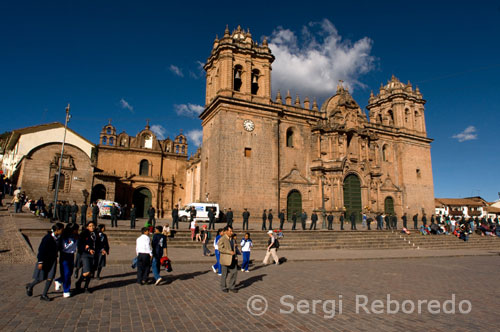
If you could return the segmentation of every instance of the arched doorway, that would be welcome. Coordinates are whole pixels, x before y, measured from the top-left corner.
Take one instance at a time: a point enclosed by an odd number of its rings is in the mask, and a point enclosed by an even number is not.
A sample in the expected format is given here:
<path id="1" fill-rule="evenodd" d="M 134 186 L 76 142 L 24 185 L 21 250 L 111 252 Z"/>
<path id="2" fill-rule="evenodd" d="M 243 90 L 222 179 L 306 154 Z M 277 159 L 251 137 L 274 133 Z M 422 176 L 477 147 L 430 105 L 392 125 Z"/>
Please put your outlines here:
<path id="1" fill-rule="evenodd" d="M 392 197 L 389 196 L 385 198 L 384 205 L 384 210 L 385 214 L 394 214 L 394 201 Z"/>
<path id="2" fill-rule="evenodd" d="M 98 184 L 93 187 L 91 195 L 91 202 L 94 202 L 98 200 L 99 199 L 106 199 L 106 189 L 104 185 L 102 184 Z"/>
<path id="3" fill-rule="evenodd" d="M 346 209 L 346 217 L 348 221 L 350 217 L 354 211 L 356 217 L 356 221 L 360 222 L 361 218 L 362 205 L 361 194 L 361 185 L 359 177 L 353 174 L 349 174 L 344 180 L 343 188 L 344 196 L 344 206 Z"/>
<path id="4" fill-rule="evenodd" d="M 147 212 L 152 202 L 152 195 L 149 189 L 143 187 L 135 190 L 133 194 L 133 204 L 135 205 L 136 209 L 136 217 L 141 218 L 147 216 Z"/>
<path id="5" fill-rule="evenodd" d="M 287 197 L 287 220 L 291 220 L 293 214 L 295 211 L 298 220 L 299 220 L 301 212 L 302 212 L 302 200 L 300 192 L 297 190 L 294 190 L 290 191 Z"/>

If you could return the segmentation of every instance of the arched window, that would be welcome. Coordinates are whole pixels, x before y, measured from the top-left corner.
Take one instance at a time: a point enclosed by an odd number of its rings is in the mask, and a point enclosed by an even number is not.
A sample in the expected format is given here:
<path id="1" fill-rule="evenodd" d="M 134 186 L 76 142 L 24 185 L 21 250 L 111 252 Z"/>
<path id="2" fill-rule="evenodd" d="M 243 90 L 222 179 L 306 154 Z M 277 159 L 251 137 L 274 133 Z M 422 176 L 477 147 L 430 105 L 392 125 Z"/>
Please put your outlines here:
<path id="1" fill-rule="evenodd" d="M 185 154 L 185 146 L 182 146 L 182 154 Z"/>
<path id="2" fill-rule="evenodd" d="M 409 122 L 410 112 L 408 108 L 406 109 L 405 110 L 405 123 L 408 123 Z"/>
<path id="3" fill-rule="evenodd" d="M 240 65 L 236 65 L 234 69 L 234 74 L 233 79 L 234 77 L 233 83 L 233 87 L 235 91 L 240 91 L 242 84 L 242 68 Z"/>
<path id="4" fill-rule="evenodd" d="M 148 176 L 149 174 L 149 162 L 147 160 L 143 160 L 140 162 L 140 166 L 139 175 L 142 176 Z"/>
<path id="5" fill-rule="evenodd" d="M 59 183 L 58 191 L 62 191 L 64 190 L 65 182 L 65 175 L 62 171 L 61 173 Z M 57 185 L 57 177 L 58 179 L 57 173 L 56 173 L 53 180 L 52 186 L 52 190 L 55 190 Z"/>
<path id="6" fill-rule="evenodd" d="M 111 138 L 109 138 L 109 145 L 113 146 L 114 144 L 114 140 L 111 136 Z"/>
<path id="7" fill-rule="evenodd" d="M 286 146 L 289 147 L 293 147 L 293 132 L 292 128 L 288 128 L 286 132 Z"/>
<path id="8" fill-rule="evenodd" d="M 382 148 L 382 160 L 386 162 L 390 161 L 389 158 L 389 150 L 388 145 L 384 145 Z"/>
<path id="9" fill-rule="evenodd" d="M 102 142 L 103 145 L 106 145 L 107 143 L 107 138 L 105 137 L 103 137 Z"/>
<path id="10" fill-rule="evenodd" d="M 259 79 L 259 70 L 255 69 L 252 71 L 251 84 L 251 93 L 254 95 L 256 95 L 258 91 L 259 87 L 258 81 Z"/>
<path id="11" fill-rule="evenodd" d="M 111 128 L 108 127 L 106 130 L 107 135 L 108 134 L 111 134 Z"/>
<path id="12" fill-rule="evenodd" d="M 392 110 L 390 110 L 388 111 L 389 125 L 394 125 L 394 115 Z"/>
<path id="13" fill-rule="evenodd" d="M 381 114 L 378 114 L 377 119 L 379 121 L 376 121 L 380 124 L 382 124 L 383 123 L 382 116 Z"/>
<path id="14" fill-rule="evenodd" d="M 179 145 L 176 145 L 176 152 L 178 155 L 179 151 Z"/>

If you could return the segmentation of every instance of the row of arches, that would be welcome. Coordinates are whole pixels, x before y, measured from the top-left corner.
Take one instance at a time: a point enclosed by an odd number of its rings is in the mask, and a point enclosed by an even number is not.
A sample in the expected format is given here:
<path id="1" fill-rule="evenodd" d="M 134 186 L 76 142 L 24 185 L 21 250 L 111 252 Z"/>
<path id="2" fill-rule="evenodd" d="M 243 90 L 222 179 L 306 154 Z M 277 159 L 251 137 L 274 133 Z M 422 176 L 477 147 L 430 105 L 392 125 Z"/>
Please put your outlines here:
<path id="1" fill-rule="evenodd" d="M 241 65 L 237 65 L 234 67 L 233 74 L 233 90 L 240 92 L 243 85 L 243 77 L 245 74 Z M 251 82 L 250 91 L 252 95 L 257 95 L 259 90 L 259 83 L 260 71 L 257 69 L 253 69 L 251 72 L 251 78 L 250 76 Z"/>
<path id="2" fill-rule="evenodd" d="M 408 108 L 404 109 L 404 123 L 398 125 L 413 129 L 419 131 L 423 131 L 422 124 L 422 113 L 418 110 L 413 110 L 413 111 Z M 380 112 L 374 115 L 375 119 L 374 123 L 391 126 L 395 126 L 397 124 L 396 122 L 395 115 L 392 109 L 390 109 L 384 112 Z"/>

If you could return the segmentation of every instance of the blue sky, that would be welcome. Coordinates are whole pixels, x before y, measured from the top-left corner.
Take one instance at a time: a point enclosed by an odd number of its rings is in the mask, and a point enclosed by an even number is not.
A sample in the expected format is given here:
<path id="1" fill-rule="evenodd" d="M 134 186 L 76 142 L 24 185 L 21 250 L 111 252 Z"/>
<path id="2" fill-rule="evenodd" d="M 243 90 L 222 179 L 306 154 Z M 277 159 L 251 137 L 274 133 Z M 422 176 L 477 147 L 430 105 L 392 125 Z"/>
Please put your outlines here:
<path id="1" fill-rule="evenodd" d="M 227 23 L 232 31 L 239 24 L 250 32 L 259 43 L 265 35 L 273 42 L 272 52 L 304 60 L 318 52 L 328 65 L 326 69 L 314 65 L 300 69 L 312 73 L 302 80 L 287 64 L 285 56 L 277 59 L 273 67 L 273 92 L 291 90 L 292 95 L 316 97 L 320 103 L 335 91 L 325 92 L 339 78 L 344 79 L 362 108 L 366 106 L 370 90 L 375 91 L 394 74 L 402 81 L 418 85 L 426 101 L 426 121 L 428 136 L 435 140 L 432 144 L 435 197 L 460 197 L 479 195 L 490 201 L 498 199 L 500 184 L 499 112 L 500 104 L 500 1 L 478 1 L 467 3 L 447 1 L 416 2 L 384 1 L 335 1 L 237 2 L 231 1 L 174 3 L 166 1 L 19 1 L 0 2 L 0 132 L 55 121 L 64 121 L 64 107 L 70 101 L 73 116 L 69 127 L 96 143 L 100 131 L 110 117 L 117 130 L 134 135 L 142 129 L 148 118 L 162 136 L 174 137 L 182 129 L 193 140 L 199 139 L 200 123 L 196 116 L 204 105 L 205 81 L 200 66 L 208 57 L 216 34 L 222 35 Z M 315 79 L 319 69 L 328 77 Z M 195 150 L 195 144 L 190 144 L 190 152 Z"/>

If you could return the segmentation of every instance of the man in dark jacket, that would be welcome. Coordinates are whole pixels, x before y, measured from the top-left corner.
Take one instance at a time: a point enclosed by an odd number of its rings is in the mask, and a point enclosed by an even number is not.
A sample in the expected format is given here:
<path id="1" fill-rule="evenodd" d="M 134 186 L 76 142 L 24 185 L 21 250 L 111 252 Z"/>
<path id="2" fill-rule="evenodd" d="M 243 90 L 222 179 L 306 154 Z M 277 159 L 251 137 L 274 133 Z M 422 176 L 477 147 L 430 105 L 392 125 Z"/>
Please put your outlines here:
<path id="1" fill-rule="evenodd" d="M 63 221 L 62 212 L 62 206 L 61 201 L 57 201 L 56 203 L 55 212 L 55 219 L 62 222 Z"/>
<path id="2" fill-rule="evenodd" d="M 306 228 L 307 214 L 304 209 L 301 215 L 301 220 L 302 230 L 305 230 Z"/>
<path id="3" fill-rule="evenodd" d="M 296 230 L 296 225 L 297 217 L 296 212 L 293 212 L 292 217 L 292 230 Z"/>
<path id="4" fill-rule="evenodd" d="M 351 226 L 351 230 L 357 230 L 356 225 L 356 218 L 357 220 L 356 213 L 354 212 L 352 212 L 350 218 Z"/>
<path id="5" fill-rule="evenodd" d="M 152 255 L 153 253 L 152 266 L 153 273 L 155 280 L 155 285 L 159 285 L 162 280 L 160 273 L 160 261 L 163 256 L 167 256 L 167 240 L 166 236 L 162 234 L 162 226 L 155 227 L 155 232 L 153 236 L 152 243 Z"/>
<path id="6" fill-rule="evenodd" d="M 284 225 L 285 215 L 285 211 L 286 210 L 282 209 L 278 216 L 278 217 L 280 221 L 280 225 L 279 229 L 282 230 Z"/>
<path id="7" fill-rule="evenodd" d="M 402 217 L 403 225 L 404 228 L 407 228 L 407 216 L 406 211 Z"/>
<path id="8" fill-rule="evenodd" d="M 71 211 L 71 207 L 69 203 L 69 201 L 65 201 L 64 206 L 64 221 L 65 223 L 69 223 L 70 219 Z"/>
<path id="9" fill-rule="evenodd" d="M 270 209 L 268 214 L 267 218 L 269 222 L 269 225 L 268 230 L 272 230 L 272 226 L 273 218 L 272 209 Z"/>
<path id="10" fill-rule="evenodd" d="M 226 216 L 227 226 L 231 227 L 232 229 L 233 219 L 233 213 L 231 209 L 232 208 L 228 208 L 228 210 Z M 214 228 L 215 230 L 215 225 Z"/>
<path id="11" fill-rule="evenodd" d="M 154 227 L 155 227 L 156 222 L 155 217 L 155 210 L 153 206 L 149 206 L 151 207 L 148 210 L 148 224 Z M 194 208 L 193 206 L 192 210 Z"/>
<path id="12" fill-rule="evenodd" d="M 243 230 L 248 230 L 248 226 L 250 214 L 247 209 L 248 208 L 244 208 L 244 211 L 242 215 L 243 219 Z"/>
<path id="13" fill-rule="evenodd" d="M 130 216 L 130 227 L 131 229 L 135 229 L 136 219 L 136 209 L 135 204 L 133 204 L 131 205 Z"/>
<path id="14" fill-rule="evenodd" d="M 114 203 L 113 203 L 110 209 L 111 219 L 111 227 L 117 227 L 117 219 L 118 209 Z"/>
<path id="15" fill-rule="evenodd" d="M 414 215 L 413 218 L 414 228 L 415 230 L 418 229 L 418 213 Z"/>
<path id="16" fill-rule="evenodd" d="M 327 217 L 328 225 L 328 230 L 333 230 L 333 223 L 334 217 L 331 211 L 330 211 Z"/>
<path id="17" fill-rule="evenodd" d="M 214 208 L 209 208 L 208 213 L 209 222 L 208 229 L 210 230 L 212 227 L 215 231 L 215 217 Z"/>
<path id="18" fill-rule="evenodd" d="M 267 215 L 266 211 L 268 210 L 264 209 L 262 217 L 262 225 L 261 230 L 266 230 L 266 225 Z"/>
<path id="19" fill-rule="evenodd" d="M 391 215 L 391 225 L 393 230 L 396 230 L 397 228 L 397 216 L 398 215 L 395 214 Z"/>
<path id="20" fill-rule="evenodd" d="M 426 227 L 427 223 L 427 218 L 425 212 L 422 217 L 422 222 L 424 227 Z"/>
<path id="21" fill-rule="evenodd" d="M 75 224 L 76 224 L 77 220 L 78 207 L 75 200 L 74 202 L 73 200 L 73 204 L 70 208 L 71 214 L 71 222 Z"/>
<path id="22" fill-rule="evenodd" d="M 310 229 L 308 230 L 312 230 L 314 226 L 314 230 L 316 230 L 316 226 L 318 218 L 317 214 L 313 211 L 313 213 L 311 215 L 311 222 Z"/>
<path id="23" fill-rule="evenodd" d="M 345 216 L 345 212 L 342 212 L 340 216 L 340 229 L 343 230 L 344 230 L 344 224 Z"/>
<path id="24" fill-rule="evenodd" d="M 81 207 L 80 209 L 81 213 L 81 224 L 82 226 L 86 224 L 87 222 L 87 220 L 86 219 L 88 206 L 86 202 L 84 202 Z"/>
<path id="25" fill-rule="evenodd" d="M 99 213 L 99 207 L 98 207 L 96 202 L 95 201 L 92 205 L 92 221 L 96 226 L 97 222 Z"/>
<path id="26" fill-rule="evenodd" d="M 178 210 L 178 204 L 176 204 L 172 211 L 172 221 L 173 219 L 172 227 L 173 229 L 177 229 L 179 228 L 178 221 L 179 217 Z"/>
<path id="27" fill-rule="evenodd" d="M 391 229 L 390 220 L 390 215 L 391 214 L 387 213 L 384 218 L 384 219 L 386 226 L 386 230 L 387 230 Z"/>
<path id="28" fill-rule="evenodd" d="M 26 292 L 28 296 L 33 296 L 33 287 L 44 280 L 46 280 L 46 284 L 40 299 L 44 301 L 48 301 L 52 300 L 47 295 L 48 291 L 55 276 L 56 272 L 57 261 L 59 246 L 59 238 L 64 228 L 63 223 L 56 223 L 52 228 L 51 232 L 43 237 L 38 250 L 37 262 L 33 276 L 33 281 L 26 285 Z"/>

